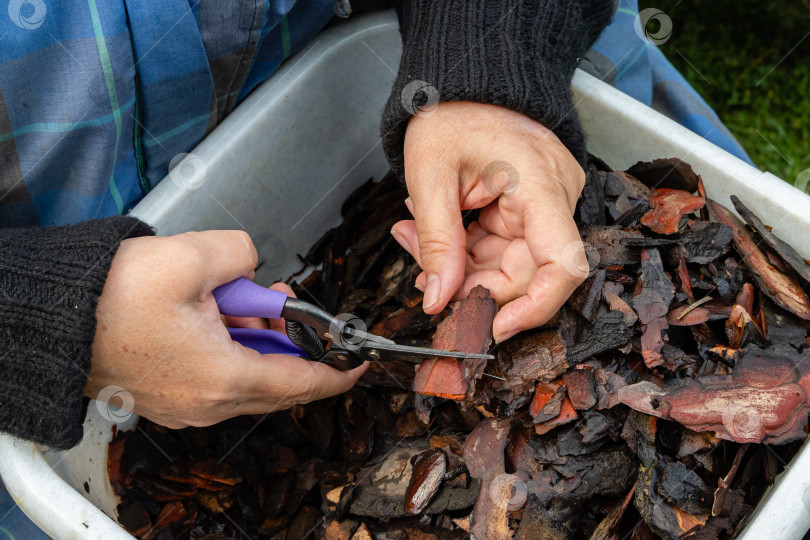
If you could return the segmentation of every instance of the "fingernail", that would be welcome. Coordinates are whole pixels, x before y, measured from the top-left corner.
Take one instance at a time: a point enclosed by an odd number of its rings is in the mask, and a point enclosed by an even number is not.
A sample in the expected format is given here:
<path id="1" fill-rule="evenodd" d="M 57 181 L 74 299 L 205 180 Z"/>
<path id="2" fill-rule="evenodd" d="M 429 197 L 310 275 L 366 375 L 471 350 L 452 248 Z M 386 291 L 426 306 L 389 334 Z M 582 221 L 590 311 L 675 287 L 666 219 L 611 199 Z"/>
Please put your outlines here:
<path id="1" fill-rule="evenodd" d="M 496 343 L 497 344 L 501 343 L 509 339 L 519 332 L 517 330 L 513 330 L 494 336 L 494 339 Z"/>
<path id="2" fill-rule="evenodd" d="M 428 273 L 426 281 L 426 287 L 424 292 L 423 303 L 423 308 L 430 308 L 438 302 L 440 294 L 440 280 L 438 275 Z"/>
<path id="3" fill-rule="evenodd" d="M 404 249 L 410 253 L 410 246 L 404 236 L 392 229 L 390 232 L 393 237 Z"/>
<path id="4" fill-rule="evenodd" d="M 415 215 L 414 209 L 412 201 L 410 197 L 407 197 L 404 202 L 405 204 L 412 216 Z"/>
<path id="5" fill-rule="evenodd" d="M 424 292 L 425 288 L 421 283 L 415 282 L 414 285 L 415 288 L 420 291 Z"/>

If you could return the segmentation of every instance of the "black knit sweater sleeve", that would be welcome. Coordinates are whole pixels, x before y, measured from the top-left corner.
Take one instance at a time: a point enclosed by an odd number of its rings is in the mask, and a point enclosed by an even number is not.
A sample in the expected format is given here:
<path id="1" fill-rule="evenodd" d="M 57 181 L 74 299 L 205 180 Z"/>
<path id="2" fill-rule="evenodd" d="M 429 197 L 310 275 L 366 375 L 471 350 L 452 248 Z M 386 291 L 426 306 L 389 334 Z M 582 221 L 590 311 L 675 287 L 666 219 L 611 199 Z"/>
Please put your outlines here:
<path id="1" fill-rule="evenodd" d="M 83 435 L 84 403 L 82 392 L 89 372 L 96 323 L 95 312 L 112 260 L 121 241 L 127 238 L 154 234 L 150 227 L 132 217 L 115 217 L 64 227 L 13 229 L 0 229 L 0 430 L 59 449 L 66 449 L 78 443 Z"/>
<path id="2" fill-rule="evenodd" d="M 609 0 L 400 0 L 396 3 L 403 43 L 403 53 L 393 90 L 384 110 L 381 130 L 384 149 L 394 170 L 403 178 L 403 144 L 407 122 L 414 112 L 437 101 L 465 101 L 500 105 L 532 117 L 553 131 L 582 165 L 586 160 L 585 142 L 572 101 L 569 84 L 580 57 L 595 40 L 614 12 L 614 2 Z"/>

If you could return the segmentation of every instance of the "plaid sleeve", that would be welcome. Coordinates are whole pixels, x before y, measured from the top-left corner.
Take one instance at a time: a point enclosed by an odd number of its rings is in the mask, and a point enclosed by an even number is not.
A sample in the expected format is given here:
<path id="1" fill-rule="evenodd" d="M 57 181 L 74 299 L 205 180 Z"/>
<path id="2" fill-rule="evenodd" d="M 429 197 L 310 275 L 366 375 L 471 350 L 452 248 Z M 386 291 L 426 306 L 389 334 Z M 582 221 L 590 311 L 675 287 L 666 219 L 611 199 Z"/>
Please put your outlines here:
<path id="1" fill-rule="evenodd" d="M 307 44 L 333 17 L 333 1 L 247 0 L 236 2 L 200 2 L 196 0 L 165 0 L 159 3 L 137 0 L 50 2 L 43 0 L 8 0 L 7 8 L 0 9 L 0 227 L 63 225 L 127 212 L 167 174 L 170 166 L 197 145 L 254 87 L 274 73 L 283 60 Z"/>

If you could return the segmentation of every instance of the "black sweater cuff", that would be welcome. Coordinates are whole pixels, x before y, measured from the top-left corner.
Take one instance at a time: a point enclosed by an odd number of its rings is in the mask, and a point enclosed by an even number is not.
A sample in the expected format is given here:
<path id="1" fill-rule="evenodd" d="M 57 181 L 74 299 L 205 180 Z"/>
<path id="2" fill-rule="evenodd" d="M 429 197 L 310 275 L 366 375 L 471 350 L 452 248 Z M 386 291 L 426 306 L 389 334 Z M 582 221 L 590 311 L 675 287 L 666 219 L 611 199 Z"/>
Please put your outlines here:
<path id="1" fill-rule="evenodd" d="M 435 101 L 466 101 L 504 106 L 533 118 L 552 130 L 584 167 L 587 159 L 584 137 L 572 102 L 570 82 L 580 57 L 595 40 L 614 12 L 613 0 L 401 0 L 397 5 L 403 49 L 398 75 L 383 114 L 381 134 L 384 149 L 395 172 L 404 179 L 403 148 L 406 125 L 414 111 Z M 415 88 L 430 85 L 413 95 Z"/>
<path id="2" fill-rule="evenodd" d="M 132 217 L 117 217 L 62 227 L 11 229 L 0 229 L 0 364 L 0 430 L 59 449 L 66 449 L 78 443 L 83 435 L 84 410 L 82 393 L 89 373 L 96 323 L 95 312 L 112 260 L 121 241 L 127 238 L 155 234 L 149 226 Z"/>

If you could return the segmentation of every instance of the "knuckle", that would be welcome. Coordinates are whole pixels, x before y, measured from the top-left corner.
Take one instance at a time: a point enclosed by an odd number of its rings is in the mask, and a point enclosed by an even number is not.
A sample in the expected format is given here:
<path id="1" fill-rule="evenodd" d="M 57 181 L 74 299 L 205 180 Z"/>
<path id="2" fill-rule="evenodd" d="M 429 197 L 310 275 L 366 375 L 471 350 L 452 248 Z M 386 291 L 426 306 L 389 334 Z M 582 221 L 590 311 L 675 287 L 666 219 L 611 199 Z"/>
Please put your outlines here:
<path id="1" fill-rule="evenodd" d="M 452 249 L 453 245 L 449 236 L 443 231 L 436 229 L 430 229 L 419 233 L 420 255 L 424 258 L 429 258 L 438 254 L 446 253 Z"/>
<path id="2" fill-rule="evenodd" d="M 195 265 L 199 265 L 206 260 L 205 250 L 200 240 L 201 232 L 192 231 L 179 234 L 173 237 L 179 244 L 179 254 L 183 260 Z"/>

